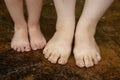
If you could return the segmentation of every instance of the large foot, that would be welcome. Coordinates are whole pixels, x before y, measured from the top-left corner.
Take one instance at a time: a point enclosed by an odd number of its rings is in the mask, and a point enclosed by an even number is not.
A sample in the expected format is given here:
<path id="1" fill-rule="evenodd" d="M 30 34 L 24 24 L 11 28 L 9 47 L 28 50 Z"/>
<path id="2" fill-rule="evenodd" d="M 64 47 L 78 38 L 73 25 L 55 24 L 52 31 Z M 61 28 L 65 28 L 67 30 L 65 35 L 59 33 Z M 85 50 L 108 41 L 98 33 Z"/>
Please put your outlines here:
<path id="1" fill-rule="evenodd" d="M 17 51 L 19 52 L 30 51 L 30 47 L 28 37 L 27 25 L 15 25 L 15 31 L 11 44 L 11 48 L 12 48 Z"/>
<path id="2" fill-rule="evenodd" d="M 96 31 L 94 31 L 95 29 L 95 25 L 91 25 L 86 27 L 87 26 L 78 25 L 77 28 L 75 35 L 75 43 L 74 52 L 74 56 L 76 61 L 76 65 L 82 68 L 83 67 L 90 67 L 94 65 L 94 64 L 98 64 L 98 63 L 101 59 L 100 52 L 98 47 L 95 41 L 93 33 Z"/>
<path id="3" fill-rule="evenodd" d="M 74 21 L 73 21 L 67 24 L 66 23 L 65 24 L 63 20 L 63 22 L 59 21 L 61 22 L 57 21 L 59 22 L 57 26 L 57 30 L 58 29 L 55 33 L 53 37 L 48 43 L 45 48 L 43 52 L 45 56 L 45 58 L 46 58 L 52 63 L 57 63 L 57 60 L 59 64 L 66 64 L 70 55 L 71 51 L 71 46 L 73 38 L 74 26 Z M 63 25 L 60 25 L 60 23 L 64 23 Z"/>
<path id="4" fill-rule="evenodd" d="M 46 40 L 43 35 L 41 31 L 40 30 L 40 26 L 38 25 L 29 25 L 28 28 L 29 26 L 29 30 L 30 42 L 32 49 L 35 50 L 44 48 L 46 44 Z"/>
<path id="5" fill-rule="evenodd" d="M 59 64 L 66 64 L 68 59 L 71 52 L 71 42 L 62 36 L 66 35 L 65 34 L 63 35 L 62 33 L 56 32 L 54 36 L 48 43 L 45 48 L 43 52 L 45 56 L 45 58 L 46 58 L 50 61 L 52 62 L 50 63 L 56 63 L 58 61 Z"/>

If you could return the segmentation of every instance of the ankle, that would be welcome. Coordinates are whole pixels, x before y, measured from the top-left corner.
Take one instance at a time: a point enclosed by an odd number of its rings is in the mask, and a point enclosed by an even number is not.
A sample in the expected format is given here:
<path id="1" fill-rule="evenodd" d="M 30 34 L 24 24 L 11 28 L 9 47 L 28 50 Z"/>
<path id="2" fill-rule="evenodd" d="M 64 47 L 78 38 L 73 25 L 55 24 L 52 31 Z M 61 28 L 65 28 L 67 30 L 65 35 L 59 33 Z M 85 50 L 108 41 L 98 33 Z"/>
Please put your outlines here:
<path id="1" fill-rule="evenodd" d="M 40 29 L 40 27 L 39 23 L 28 23 L 28 28 L 31 29 Z"/>
<path id="2" fill-rule="evenodd" d="M 27 30 L 27 24 L 25 23 L 18 23 L 16 24 L 15 22 L 14 27 L 15 31 L 18 30 L 22 30 L 20 29 L 24 30 L 22 29 Z"/>
<path id="3" fill-rule="evenodd" d="M 98 20 L 92 20 L 85 17 L 82 17 L 79 19 L 78 25 L 81 25 L 81 27 L 85 27 L 85 28 L 92 27 L 92 26 L 96 26 L 98 22 Z M 79 26 L 80 27 L 80 26 Z"/>
<path id="4" fill-rule="evenodd" d="M 39 26 L 39 20 L 38 22 L 28 21 L 28 26 L 32 27 L 33 26 Z"/>
<path id="5" fill-rule="evenodd" d="M 75 28 L 75 19 L 74 18 L 72 19 L 57 19 L 56 27 L 56 31 L 59 32 L 65 33 L 63 32 L 67 33 L 65 32 L 72 33 L 73 33 Z"/>

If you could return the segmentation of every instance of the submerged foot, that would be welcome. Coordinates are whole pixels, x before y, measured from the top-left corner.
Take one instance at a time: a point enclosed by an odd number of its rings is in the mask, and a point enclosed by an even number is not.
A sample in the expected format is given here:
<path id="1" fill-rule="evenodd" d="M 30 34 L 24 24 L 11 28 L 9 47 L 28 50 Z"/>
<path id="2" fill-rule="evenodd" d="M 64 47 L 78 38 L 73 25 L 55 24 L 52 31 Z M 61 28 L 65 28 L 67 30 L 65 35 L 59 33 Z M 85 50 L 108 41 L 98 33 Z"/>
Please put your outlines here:
<path id="1" fill-rule="evenodd" d="M 11 42 L 11 48 L 12 48 L 17 51 L 19 52 L 30 51 L 30 47 L 29 43 L 28 36 L 27 26 L 25 25 L 15 25 L 15 32 L 13 38 Z"/>
<path id="2" fill-rule="evenodd" d="M 80 67 L 90 67 L 96 64 L 98 64 L 98 63 L 101 59 L 99 48 L 96 43 L 94 37 L 95 27 L 93 24 L 91 28 L 91 26 L 87 27 L 81 28 L 81 26 L 77 25 L 79 26 L 76 26 L 80 28 L 77 28 L 75 35 L 75 43 L 74 52 L 74 56 L 76 61 L 76 65 Z"/>
<path id="3" fill-rule="evenodd" d="M 34 50 L 40 49 L 44 48 L 46 44 L 46 40 L 43 35 L 41 31 L 40 30 L 40 26 L 38 25 L 29 25 L 29 32 L 30 40 L 31 48 Z"/>

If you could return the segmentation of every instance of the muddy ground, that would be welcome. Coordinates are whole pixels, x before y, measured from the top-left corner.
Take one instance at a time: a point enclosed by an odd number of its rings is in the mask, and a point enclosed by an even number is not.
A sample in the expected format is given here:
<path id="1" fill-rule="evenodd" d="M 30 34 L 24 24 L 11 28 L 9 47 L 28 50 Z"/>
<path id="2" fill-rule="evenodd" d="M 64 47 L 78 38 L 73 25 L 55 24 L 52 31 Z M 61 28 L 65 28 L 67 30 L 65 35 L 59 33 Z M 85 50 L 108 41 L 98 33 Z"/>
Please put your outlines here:
<path id="1" fill-rule="evenodd" d="M 0 80 L 120 80 L 120 4 L 120 0 L 115 0 L 115 1 L 112 5 L 107 11 L 101 19 L 98 24 L 95 38 L 100 48 L 101 52 L 102 58 L 101 62 L 97 65 L 91 68 L 80 68 L 75 65 L 75 61 L 73 55 L 71 55 L 67 64 L 63 66 L 57 64 L 53 64 L 47 61 L 44 57 L 42 53 L 42 50 L 33 51 L 26 53 L 20 53 L 13 51 L 10 47 L 11 37 L 12 39 L 14 31 L 13 28 L 13 23 L 11 18 L 8 12 L 3 0 L 0 0 Z M 41 19 L 40 22 L 42 31 L 46 37 L 47 41 L 51 38 L 55 31 L 56 15 L 55 9 L 52 1 L 50 0 L 44 0 L 44 2 Z M 77 21 L 81 13 L 81 11 L 83 7 L 84 0 L 79 0 L 77 1 L 76 12 L 76 19 Z M 25 15 L 27 19 L 27 17 L 26 8 L 25 10 Z"/>

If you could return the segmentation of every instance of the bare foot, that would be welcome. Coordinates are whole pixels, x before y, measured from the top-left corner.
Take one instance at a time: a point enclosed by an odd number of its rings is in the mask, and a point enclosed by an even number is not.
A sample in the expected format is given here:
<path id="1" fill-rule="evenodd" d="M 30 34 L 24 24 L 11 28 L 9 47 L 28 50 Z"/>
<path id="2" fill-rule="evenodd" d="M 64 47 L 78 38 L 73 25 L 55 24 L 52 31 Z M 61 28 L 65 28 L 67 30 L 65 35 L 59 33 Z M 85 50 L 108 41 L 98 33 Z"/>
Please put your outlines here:
<path id="1" fill-rule="evenodd" d="M 94 37 L 95 29 L 96 25 L 89 25 L 89 26 L 84 23 L 83 24 L 85 25 L 79 24 L 78 24 L 75 35 L 75 43 L 74 52 L 74 56 L 76 61 L 76 65 L 80 67 L 90 67 L 94 65 L 94 64 L 98 64 L 98 63 L 101 59 L 100 52 L 98 47 L 95 41 Z"/>
<path id="2" fill-rule="evenodd" d="M 15 50 L 19 52 L 30 51 L 30 47 L 29 43 L 28 36 L 27 26 L 25 25 L 15 25 L 15 31 L 11 44 L 11 48 L 13 48 Z"/>
<path id="3" fill-rule="evenodd" d="M 70 55 L 71 51 L 71 47 L 73 38 L 74 28 L 75 25 L 74 24 L 75 21 L 70 21 L 70 22 L 67 20 L 63 21 L 57 21 L 57 25 L 55 26 L 57 26 L 57 30 L 54 35 L 53 37 L 48 43 L 45 48 L 43 52 L 45 56 L 45 58 L 46 58 L 52 63 L 56 63 L 58 61 L 59 64 L 66 64 Z M 68 23 L 65 22 L 68 21 Z"/>
<path id="4" fill-rule="evenodd" d="M 41 31 L 40 30 L 40 26 L 38 25 L 29 25 L 29 30 L 30 42 L 32 49 L 35 50 L 44 48 L 46 44 L 46 40 L 43 35 Z"/>

